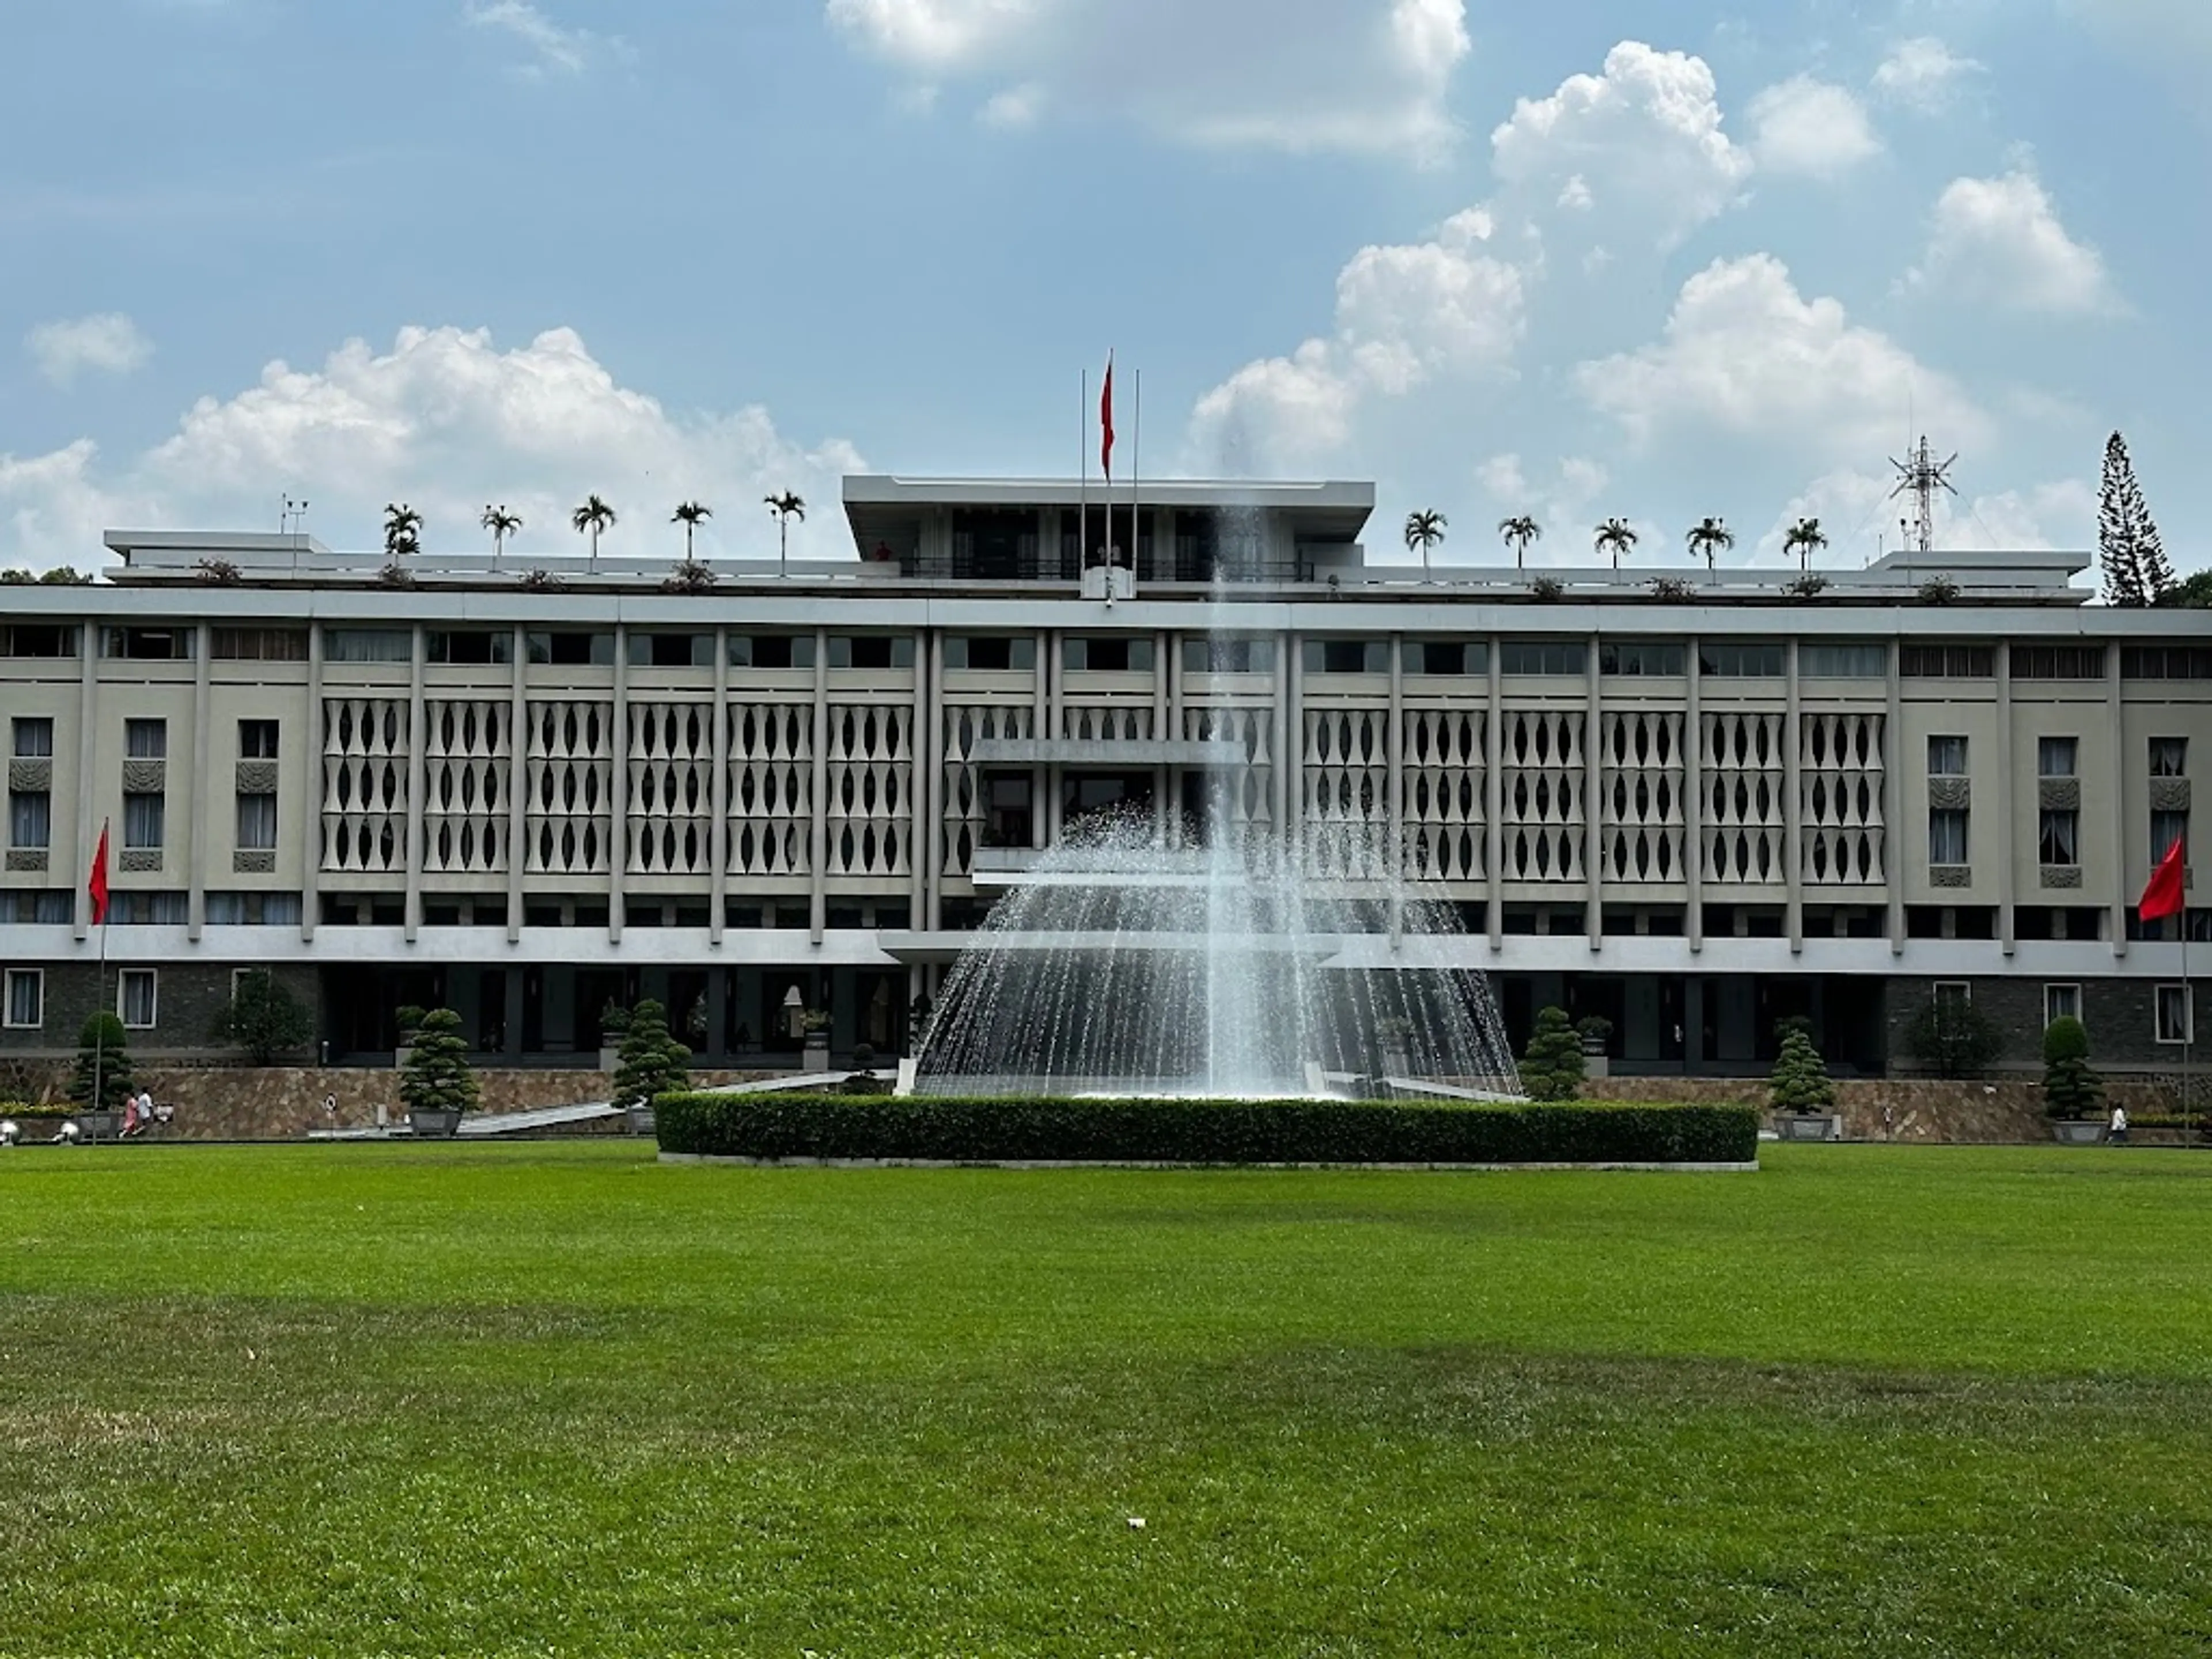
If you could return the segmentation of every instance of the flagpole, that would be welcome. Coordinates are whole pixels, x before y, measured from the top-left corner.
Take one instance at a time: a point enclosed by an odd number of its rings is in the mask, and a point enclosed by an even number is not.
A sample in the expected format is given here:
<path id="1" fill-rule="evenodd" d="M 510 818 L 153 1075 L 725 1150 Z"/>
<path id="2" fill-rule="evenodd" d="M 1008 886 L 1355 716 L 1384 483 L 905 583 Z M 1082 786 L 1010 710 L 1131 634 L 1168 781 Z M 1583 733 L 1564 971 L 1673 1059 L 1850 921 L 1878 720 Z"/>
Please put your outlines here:
<path id="1" fill-rule="evenodd" d="M 1131 488 L 1131 572 L 1133 585 L 1139 562 L 1140 538 L 1139 500 L 1139 450 L 1141 427 L 1141 371 L 1139 368 L 1134 373 L 1133 386 L 1133 425 L 1130 471 Z"/>
<path id="2" fill-rule="evenodd" d="M 1079 414 L 1079 583 L 1082 580 L 1088 568 L 1087 544 L 1087 489 L 1089 422 L 1087 365 L 1082 369 Z"/>
<path id="3" fill-rule="evenodd" d="M 99 944 L 94 1017 L 95 1042 L 92 1096 L 86 1110 L 95 1113 L 103 1109 L 104 1033 L 106 1008 L 106 976 L 108 903 L 106 894 L 105 866 L 110 822 L 104 820 L 96 858 L 102 890 L 98 917 Z"/>

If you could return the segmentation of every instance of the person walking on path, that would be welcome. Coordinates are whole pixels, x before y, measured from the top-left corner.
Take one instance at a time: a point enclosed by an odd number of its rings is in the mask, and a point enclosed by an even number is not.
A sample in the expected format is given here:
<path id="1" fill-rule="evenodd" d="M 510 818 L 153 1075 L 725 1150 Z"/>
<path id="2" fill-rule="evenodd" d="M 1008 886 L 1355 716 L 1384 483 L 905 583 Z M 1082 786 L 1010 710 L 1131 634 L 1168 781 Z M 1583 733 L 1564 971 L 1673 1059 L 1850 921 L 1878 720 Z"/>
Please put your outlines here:
<path id="1" fill-rule="evenodd" d="M 2127 1115 L 2124 1107 L 2117 1104 L 2112 1109 L 2108 1133 L 2108 1144 L 2121 1146 L 2127 1145 L 2128 1124 Z"/>

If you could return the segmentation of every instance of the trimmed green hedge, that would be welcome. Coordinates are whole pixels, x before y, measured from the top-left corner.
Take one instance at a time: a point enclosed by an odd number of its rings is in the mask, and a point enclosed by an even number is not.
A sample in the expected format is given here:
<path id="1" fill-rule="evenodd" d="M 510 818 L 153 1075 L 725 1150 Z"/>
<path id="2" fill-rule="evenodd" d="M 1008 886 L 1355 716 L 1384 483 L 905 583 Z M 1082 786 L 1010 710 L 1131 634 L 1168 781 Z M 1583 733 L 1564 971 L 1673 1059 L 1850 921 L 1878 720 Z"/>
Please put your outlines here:
<path id="1" fill-rule="evenodd" d="M 1759 1113 L 1752 1106 L 1662 1106 L 1582 1103 L 1530 1105 L 1412 1102 L 1156 1100 L 687 1093 L 663 1096 L 655 1103 L 658 1142 L 664 1152 L 770 1159 L 913 1159 L 939 1161 L 1158 1162 L 1212 1164 L 1280 1164 L 1749 1163 L 1756 1160 Z"/>

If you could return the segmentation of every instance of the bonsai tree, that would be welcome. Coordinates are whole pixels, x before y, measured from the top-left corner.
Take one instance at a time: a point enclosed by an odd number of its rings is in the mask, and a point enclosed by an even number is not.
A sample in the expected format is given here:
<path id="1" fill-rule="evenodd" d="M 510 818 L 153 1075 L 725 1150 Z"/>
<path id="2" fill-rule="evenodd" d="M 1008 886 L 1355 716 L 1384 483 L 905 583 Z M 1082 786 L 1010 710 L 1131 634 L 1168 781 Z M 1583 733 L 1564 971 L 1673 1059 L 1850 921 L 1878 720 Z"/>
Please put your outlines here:
<path id="1" fill-rule="evenodd" d="M 687 1065 L 691 1051 L 669 1034 L 665 1006 L 649 998 L 640 1001 L 629 1014 L 627 1028 L 620 1046 L 621 1060 L 613 1082 L 613 1103 L 628 1109 L 647 1106 L 659 1095 L 684 1089 L 689 1082 Z"/>
<path id="2" fill-rule="evenodd" d="M 68 1093 L 71 1101 L 82 1110 L 121 1111 L 136 1089 L 126 1044 L 126 1030 L 120 1018 L 113 1012 L 102 1011 L 90 1016 L 80 1030 L 79 1049 L 74 1061 Z"/>
<path id="3" fill-rule="evenodd" d="M 1771 1110 L 1781 1114 L 1814 1114 L 1832 1110 L 1835 1099 L 1834 1085 L 1804 1023 L 1800 1019 L 1783 1023 L 1780 1052 L 1771 1075 Z"/>
<path id="4" fill-rule="evenodd" d="M 2088 1064 L 2089 1045 L 2086 1030 L 2080 1019 L 2072 1016 L 2062 1016 L 2050 1023 L 2042 1037 L 2042 1049 L 2045 1070 L 2043 1085 L 2047 1114 L 2056 1119 L 2087 1119 L 2097 1116 L 2102 1109 L 2103 1081 Z"/>
<path id="5" fill-rule="evenodd" d="M 400 1083 L 402 1103 L 410 1114 L 433 1112 L 465 1112 L 477 1108 L 480 1097 L 479 1084 L 468 1061 L 459 1015 L 442 1006 L 423 1013 Z"/>
<path id="6" fill-rule="evenodd" d="M 1585 1052 L 1602 1052 L 1614 1028 L 1613 1023 L 1604 1016 L 1592 1014 L 1574 1022 L 1574 1029 L 1585 1048 Z"/>
<path id="7" fill-rule="evenodd" d="M 1981 1075 L 2002 1050 L 2002 1038 L 1991 1021 L 1970 1000 L 1946 1001 L 1931 995 L 1913 1015 L 1905 1030 L 1905 1046 L 1914 1058 L 1942 1077 L 1950 1079 Z"/>
<path id="8" fill-rule="evenodd" d="M 1532 1099 L 1541 1101 L 1567 1101 L 1577 1098 L 1585 1068 L 1582 1041 L 1563 1009 L 1549 1006 L 1539 1012 L 1529 1044 L 1519 1066 L 1523 1091 Z"/>
<path id="9" fill-rule="evenodd" d="M 213 1040 L 239 1047 L 255 1066 L 269 1066 L 279 1054 L 303 1047 L 313 1035 L 313 1021 L 308 1011 L 282 982 L 264 969 L 240 975 L 229 1003 L 217 1013 L 210 1029 Z"/>

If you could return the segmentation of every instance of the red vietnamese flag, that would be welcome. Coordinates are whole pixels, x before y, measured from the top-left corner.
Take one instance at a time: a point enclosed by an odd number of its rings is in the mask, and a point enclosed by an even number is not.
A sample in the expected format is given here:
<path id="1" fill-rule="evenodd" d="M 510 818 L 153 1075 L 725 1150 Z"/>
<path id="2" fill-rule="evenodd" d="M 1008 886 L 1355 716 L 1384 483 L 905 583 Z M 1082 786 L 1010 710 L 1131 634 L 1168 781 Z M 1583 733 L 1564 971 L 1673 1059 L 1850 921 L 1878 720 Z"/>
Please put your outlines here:
<path id="1" fill-rule="evenodd" d="M 1102 470 L 1109 483 L 1111 476 L 1111 455 L 1115 436 L 1113 418 L 1113 360 L 1110 349 L 1102 391 L 1100 416 L 1102 436 Z"/>
<path id="2" fill-rule="evenodd" d="M 87 890 L 90 898 L 92 925 L 102 925 L 108 905 L 109 888 L 107 873 L 109 831 L 107 823 L 104 822 L 87 882 Z"/>
<path id="3" fill-rule="evenodd" d="M 2138 901 L 2139 919 L 2147 923 L 2181 913 L 2185 905 L 2185 835 L 2177 837 L 2173 844 L 2154 868 Z"/>

